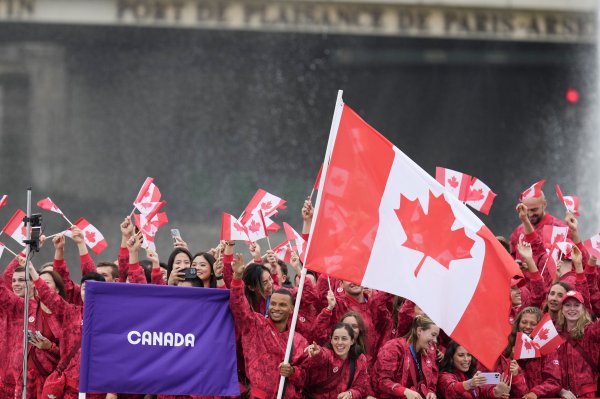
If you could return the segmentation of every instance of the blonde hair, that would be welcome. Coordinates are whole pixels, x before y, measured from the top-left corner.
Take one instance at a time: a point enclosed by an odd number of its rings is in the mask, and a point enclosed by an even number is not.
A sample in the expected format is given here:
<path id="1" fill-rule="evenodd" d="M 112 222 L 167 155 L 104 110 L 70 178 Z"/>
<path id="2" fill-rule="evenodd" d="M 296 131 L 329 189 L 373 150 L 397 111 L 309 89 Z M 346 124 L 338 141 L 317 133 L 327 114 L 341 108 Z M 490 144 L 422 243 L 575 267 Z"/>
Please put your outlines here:
<path id="1" fill-rule="evenodd" d="M 428 316 L 422 315 L 417 315 L 413 320 L 411 327 L 409 331 L 405 336 L 409 344 L 416 344 L 417 340 L 418 340 L 417 329 L 420 328 L 423 330 L 428 330 L 431 326 L 435 326 L 435 324 Z"/>
<path id="2" fill-rule="evenodd" d="M 583 338 L 586 326 L 592 322 L 591 317 L 588 311 L 582 303 L 581 305 L 583 308 L 583 313 L 581 317 L 577 321 L 574 328 L 570 332 L 571 337 L 576 340 Z M 562 311 L 562 305 L 560 312 L 559 310 L 556 326 L 558 330 L 566 331 L 567 326 L 566 319 Z"/>

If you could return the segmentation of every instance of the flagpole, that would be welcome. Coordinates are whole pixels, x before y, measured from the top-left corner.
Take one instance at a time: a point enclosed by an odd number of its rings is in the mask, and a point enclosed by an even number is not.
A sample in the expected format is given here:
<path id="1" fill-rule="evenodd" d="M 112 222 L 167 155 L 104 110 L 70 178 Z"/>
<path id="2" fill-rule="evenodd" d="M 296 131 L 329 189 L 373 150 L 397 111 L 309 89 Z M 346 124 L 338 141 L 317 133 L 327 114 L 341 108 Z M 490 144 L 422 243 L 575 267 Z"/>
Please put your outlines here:
<path id="1" fill-rule="evenodd" d="M 9 248 L 5 246 L 4 245 L 4 249 L 8 251 L 10 253 L 16 257 L 17 256 L 19 255 L 14 252 Z"/>
<path id="2" fill-rule="evenodd" d="M 63 214 L 61 214 L 65 220 L 69 223 L 70 227 L 71 226 L 75 225 Z"/>
<path id="3" fill-rule="evenodd" d="M 331 156 L 343 110 L 343 91 L 339 89 L 337 97 L 325 156 L 325 160 L 323 166 L 322 176 L 320 180 L 318 193 L 314 211 L 314 215 L 317 215 L 323 190 L 322 190 L 326 177 L 329 162 L 328 161 Z M 300 284 L 297 292 L 292 321 L 290 327 L 284 360 L 284 363 L 289 363 L 293 341 L 295 329 L 297 321 L 307 269 L 303 265 L 300 278 Z M 306 247 L 304 260 L 306 260 L 312 239 L 312 235 L 316 219 L 314 217 L 311 224 L 309 240 Z M 282 376 L 280 378 L 277 396 L 277 399 L 282 399 L 285 380 L 286 377 Z"/>

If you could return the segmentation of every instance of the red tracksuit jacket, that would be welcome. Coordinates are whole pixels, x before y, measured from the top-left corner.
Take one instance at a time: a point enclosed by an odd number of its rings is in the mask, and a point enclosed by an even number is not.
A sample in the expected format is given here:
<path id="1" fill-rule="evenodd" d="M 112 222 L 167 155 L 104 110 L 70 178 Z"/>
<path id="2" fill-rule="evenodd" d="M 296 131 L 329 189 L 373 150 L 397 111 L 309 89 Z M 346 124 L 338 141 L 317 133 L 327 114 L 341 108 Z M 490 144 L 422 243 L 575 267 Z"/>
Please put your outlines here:
<path id="1" fill-rule="evenodd" d="M 559 360 L 562 373 L 562 387 L 569 390 L 578 397 L 596 397 L 597 388 L 598 372 L 597 366 L 600 355 L 600 320 L 586 326 L 583 338 L 578 340 L 573 340 L 567 332 L 560 332 L 562 337 L 566 340 L 557 350 Z M 583 353 L 587 354 L 590 359 L 593 363 L 593 369 L 586 359 Z"/>

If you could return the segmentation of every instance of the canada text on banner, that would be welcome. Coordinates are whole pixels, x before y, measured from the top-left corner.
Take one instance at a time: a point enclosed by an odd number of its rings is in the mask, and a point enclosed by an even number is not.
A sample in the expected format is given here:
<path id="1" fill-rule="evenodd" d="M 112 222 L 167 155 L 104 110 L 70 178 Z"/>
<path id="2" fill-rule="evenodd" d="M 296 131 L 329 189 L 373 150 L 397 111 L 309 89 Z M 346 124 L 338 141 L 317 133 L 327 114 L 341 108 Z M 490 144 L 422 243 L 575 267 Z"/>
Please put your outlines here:
<path id="1" fill-rule="evenodd" d="M 116 392 L 179 395 L 236 396 L 240 394 L 237 376 L 235 337 L 233 321 L 229 308 L 229 290 L 209 289 L 133 284 L 87 282 L 81 355 L 80 392 Z"/>

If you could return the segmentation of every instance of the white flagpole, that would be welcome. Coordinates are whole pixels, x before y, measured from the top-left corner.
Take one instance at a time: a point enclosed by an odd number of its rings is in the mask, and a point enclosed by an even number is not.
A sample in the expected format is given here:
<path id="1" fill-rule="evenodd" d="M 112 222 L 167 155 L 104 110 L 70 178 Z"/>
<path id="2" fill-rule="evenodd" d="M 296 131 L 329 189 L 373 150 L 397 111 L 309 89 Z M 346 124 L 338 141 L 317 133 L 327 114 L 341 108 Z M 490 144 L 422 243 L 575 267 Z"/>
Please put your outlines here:
<path id="1" fill-rule="evenodd" d="M 65 220 L 69 223 L 70 226 L 73 226 L 73 223 L 63 214 L 65 213 L 61 213 L 61 214 Z"/>
<path id="2" fill-rule="evenodd" d="M 9 248 L 5 246 L 4 245 L 4 250 L 6 250 L 10 253 L 16 257 L 17 256 L 19 255 L 17 254 Z"/>
<path id="3" fill-rule="evenodd" d="M 337 134 L 337 132 L 341 118 L 344 104 L 342 99 L 343 91 L 339 89 L 334 112 L 323 167 L 322 174 L 319 185 L 319 189 L 314 210 L 314 215 L 317 215 L 323 190 L 323 186 L 325 181 L 329 162 Z M 292 320 L 290 327 L 284 362 L 288 363 L 291 356 L 291 351 L 300 305 L 307 269 L 303 266 L 301 271 L 300 282 L 297 293 Z M 311 225 L 309 238 L 305 252 L 305 260 L 307 259 L 308 253 L 312 239 L 312 235 L 315 223 L 316 217 L 314 217 Z M 280 376 L 277 399 L 282 399 L 283 395 L 283 390 L 286 377 Z"/>

